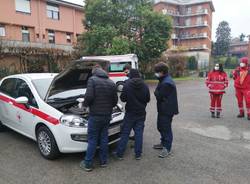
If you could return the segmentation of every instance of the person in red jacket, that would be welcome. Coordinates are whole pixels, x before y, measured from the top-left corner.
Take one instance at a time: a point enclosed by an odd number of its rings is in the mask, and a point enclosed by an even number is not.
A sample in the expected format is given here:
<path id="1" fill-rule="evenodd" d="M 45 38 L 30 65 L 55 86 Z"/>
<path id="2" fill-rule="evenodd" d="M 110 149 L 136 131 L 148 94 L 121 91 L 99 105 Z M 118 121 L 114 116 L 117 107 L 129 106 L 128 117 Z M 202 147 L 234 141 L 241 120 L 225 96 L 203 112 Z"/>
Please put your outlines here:
<path id="1" fill-rule="evenodd" d="M 248 65 L 248 58 L 246 57 L 244 57 L 240 59 L 240 67 L 237 67 L 233 72 L 234 85 L 236 93 L 237 100 L 240 113 L 239 114 L 237 117 L 239 118 L 243 118 L 245 115 L 243 103 L 244 98 L 245 100 L 247 111 L 248 120 L 250 120 L 250 69 Z"/>
<path id="2" fill-rule="evenodd" d="M 210 105 L 211 117 L 214 118 L 220 118 L 220 113 L 221 115 L 222 108 L 221 104 L 223 95 L 225 92 L 225 88 L 228 87 L 228 81 L 227 74 L 223 71 L 223 67 L 222 64 L 216 64 L 213 71 L 209 72 L 208 76 L 206 80 L 206 84 L 209 89 L 209 91 L 211 99 L 211 107 Z"/>

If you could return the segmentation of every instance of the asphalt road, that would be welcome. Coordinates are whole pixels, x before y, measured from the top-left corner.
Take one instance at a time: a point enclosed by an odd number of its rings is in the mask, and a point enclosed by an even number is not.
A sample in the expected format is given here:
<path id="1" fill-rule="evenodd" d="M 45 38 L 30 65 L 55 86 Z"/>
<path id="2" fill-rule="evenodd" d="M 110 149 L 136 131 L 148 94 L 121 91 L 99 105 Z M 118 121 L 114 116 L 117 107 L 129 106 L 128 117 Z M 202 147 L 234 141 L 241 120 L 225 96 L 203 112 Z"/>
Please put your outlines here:
<path id="1" fill-rule="evenodd" d="M 133 151 L 129 145 L 123 161 L 116 161 L 111 158 L 108 168 L 103 169 L 99 167 L 97 160 L 93 172 L 87 173 L 79 168 L 79 164 L 84 154 L 71 154 L 63 155 L 60 159 L 53 161 L 47 161 L 40 156 L 37 148 L 34 142 L 9 130 L 0 134 L 0 184 L 66 184 L 90 183 L 91 184 L 200 184 L 246 184 L 250 183 L 250 122 L 245 119 L 240 120 L 236 118 L 237 112 L 237 106 L 232 85 L 225 96 L 223 102 L 224 111 L 222 119 L 211 119 L 208 111 L 209 107 L 209 97 L 203 81 L 187 81 L 178 83 L 178 87 L 180 111 L 180 115 L 174 119 L 174 133 L 173 156 L 166 159 L 161 159 L 157 157 L 158 151 L 152 149 L 152 145 L 159 142 L 159 135 L 156 129 L 156 109 L 154 97 L 147 109 L 148 113 L 145 130 L 144 139 L 144 152 L 142 161 L 135 161 Z"/>

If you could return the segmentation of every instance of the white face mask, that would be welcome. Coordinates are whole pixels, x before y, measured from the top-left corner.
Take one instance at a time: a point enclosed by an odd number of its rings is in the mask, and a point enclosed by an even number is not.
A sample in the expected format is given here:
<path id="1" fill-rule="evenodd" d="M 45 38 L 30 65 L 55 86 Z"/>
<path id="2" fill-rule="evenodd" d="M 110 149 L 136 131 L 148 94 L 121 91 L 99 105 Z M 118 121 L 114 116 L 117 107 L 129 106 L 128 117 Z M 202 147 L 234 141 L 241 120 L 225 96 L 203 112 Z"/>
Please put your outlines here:
<path id="1" fill-rule="evenodd" d="M 240 67 L 242 68 L 246 66 L 246 64 L 244 63 L 240 63 Z"/>
<path id="2" fill-rule="evenodd" d="M 219 66 L 215 66 L 214 68 L 217 72 L 219 70 Z"/>
<path id="3" fill-rule="evenodd" d="M 155 76 L 158 78 L 160 78 L 160 74 L 159 73 L 155 73 Z"/>

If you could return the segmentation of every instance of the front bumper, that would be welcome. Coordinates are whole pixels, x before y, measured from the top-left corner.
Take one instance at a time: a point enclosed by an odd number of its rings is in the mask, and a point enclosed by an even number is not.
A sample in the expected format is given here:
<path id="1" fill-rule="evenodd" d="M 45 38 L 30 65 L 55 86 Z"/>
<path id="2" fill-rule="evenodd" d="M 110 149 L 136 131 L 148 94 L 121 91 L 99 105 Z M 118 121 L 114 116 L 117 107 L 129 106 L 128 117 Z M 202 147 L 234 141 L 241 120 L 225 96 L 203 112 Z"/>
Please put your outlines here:
<path id="1" fill-rule="evenodd" d="M 68 153 L 85 152 L 87 149 L 87 144 L 88 146 L 87 139 L 87 128 L 77 128 L 67 127 L 61 124 L 57 126 L 56 127 L 53 132 L 56 139 L 59 150 L 63 153 Z M 120 128 L 124 117 L 124 113 L 120 114 L 120 115 L 113 118 L 110 124 L 109 133 L 109 144 L 112 144 L 116 142 L 120 139 Z"/>

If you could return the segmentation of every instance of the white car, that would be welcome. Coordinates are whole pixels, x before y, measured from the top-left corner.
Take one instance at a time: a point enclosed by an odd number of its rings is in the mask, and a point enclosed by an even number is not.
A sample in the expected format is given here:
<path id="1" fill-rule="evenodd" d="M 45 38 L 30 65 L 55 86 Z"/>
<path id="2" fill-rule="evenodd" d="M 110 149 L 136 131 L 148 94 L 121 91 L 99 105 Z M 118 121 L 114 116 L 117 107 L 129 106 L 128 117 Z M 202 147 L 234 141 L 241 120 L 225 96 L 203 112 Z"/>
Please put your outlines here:
<path id="1" fill-rule="evenodd" d="M 62 72 L 59 74 L 46 73 L 36 74 L 23 74 L 8 76 L 1 80 L 0 85 L 0 128 L 7 127 L 36 141 L 41 155 L 47 159 L 54 159 L 58 157 L 60 153 L 84 152 L 87 148 L 87 122 L 89 113 L 87 108 L 83 107 L 84 96 L 86 89 L 87 81 L 91 74 L 92 67 L 97 64 L 102 65 L 102 67 L 107 69 L 109 62 L 102 60 L 79 60 L 74 62 Z M 119 140 L 120 126 L 124 117 L 122 110 L 122 106 L 118 104 L 113 110 L 112 118 L 109 130 L 109 144 L 113 143 Z"/>

